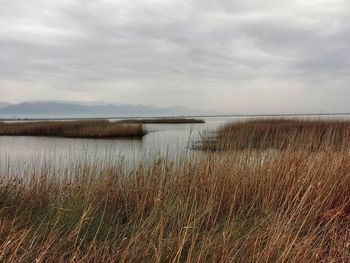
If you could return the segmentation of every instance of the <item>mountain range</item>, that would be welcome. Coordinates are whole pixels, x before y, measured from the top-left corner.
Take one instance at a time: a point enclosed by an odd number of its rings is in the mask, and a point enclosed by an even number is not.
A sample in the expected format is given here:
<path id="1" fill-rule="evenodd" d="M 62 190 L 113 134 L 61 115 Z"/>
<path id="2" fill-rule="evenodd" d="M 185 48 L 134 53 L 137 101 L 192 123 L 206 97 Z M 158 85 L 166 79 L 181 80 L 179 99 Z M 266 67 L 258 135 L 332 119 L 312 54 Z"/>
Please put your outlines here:
<path id="1" fill-rule="evenodd" d="M 0 102 L 0 109 L 11 105 L 11 103 L 4 102 Z"/>
<path id="2" fill-rule="evenodd" d="M 176 116 L 180 116 L 197 114 L 198 111 L 181 106 L 159 107 L 151 105 L 129 105 L 113 104 L 105 102 L 86 102 L 64 101 L 33 101 L 29 102 L 24 102 L 16 104 L 12 104 L 5 102 L 0 102 L 0 118 L 22 119 L 23 118 L 84 118 L 107 117 L 147 117 Z"/>

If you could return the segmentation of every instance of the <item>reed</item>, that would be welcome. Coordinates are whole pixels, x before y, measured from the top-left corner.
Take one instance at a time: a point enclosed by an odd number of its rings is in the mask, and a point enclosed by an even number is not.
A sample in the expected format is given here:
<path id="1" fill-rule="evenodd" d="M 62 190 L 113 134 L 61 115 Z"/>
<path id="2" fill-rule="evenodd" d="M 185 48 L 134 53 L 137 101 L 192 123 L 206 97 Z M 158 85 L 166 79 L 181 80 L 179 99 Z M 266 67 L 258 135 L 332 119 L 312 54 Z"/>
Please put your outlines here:
<path id="1" fill-rule="evenodd" d="M 205 123 L 205 121 L 201 119 L 185 118 L 154 118 L 150 119 L 133 119 L 117 121 L 120 123 L 129 123 L 148 124 L 181 124 L 200 123 Z"/>
<path id="2" fill-rule="evenodd" d="M 142 137 L 145 133 L 141 124 L 123 124 L 110 122 L 106 120 L 92 120 L 90 121 L 56 121 L 34 122 L 0 123 L 0 136 L 45 136 L 56 137 L 79 138 L 106 138 L 129 137 Z"/>
<path id="3" fill-rule="evenodd" d="M 163 159 L 150 166 L 142 165 L 130 172 L 124 169 L 122 164 L 78 163 L 70 169 L 57 170 L 47 166 L 38 168 L 35 163 L 29 166 L 25 177 L 16 176 L 2 169 L 0 184 L 0 262 L 229 262 L 350 262 L 350 151 L 345 148 L 317 148 L 312 151 L 299 144 L 285 146 L 281 151 L 266 151 L 259 148 L 249 148 L 218 152 L 205 152 L 201 158 L 183 159 L 178 166 Z M 300 135 L 310 132 L 304 129 Z M 333 128 L 325 132 L 333 132 Z"/>
<path id="4" fill-rule="evenodd" d="M 253 120 L 235 123 L 231 123 L 224 126 L 220 129 L 214 137 L 208 137 L 203 144 L 203 148 L 213 150 L 233 150 L 254 149 L 261 150 L 272 149 L 281 150 L 293 147 L 297 149 L 301 148 L 312 151 L 329 148 L 336 150 L 343 148 L 349 148 L 350 136 L 350 121 L 340 120 L 328 120 L 286 119 L 266 119 L 264 120 Z"/>

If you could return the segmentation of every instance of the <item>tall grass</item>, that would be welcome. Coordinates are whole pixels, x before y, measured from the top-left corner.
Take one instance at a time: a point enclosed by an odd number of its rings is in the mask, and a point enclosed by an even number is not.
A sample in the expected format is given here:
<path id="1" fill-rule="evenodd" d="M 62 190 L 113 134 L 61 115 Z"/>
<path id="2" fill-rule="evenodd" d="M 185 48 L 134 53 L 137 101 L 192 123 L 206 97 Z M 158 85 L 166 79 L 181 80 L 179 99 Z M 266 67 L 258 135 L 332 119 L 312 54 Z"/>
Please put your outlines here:
<path id="1" fill-rule="evenodd" d="M 205 123 L 205 121 L 201 119 L 185 118 L 177 118 L 173 117 L 175 118 L 157 118 L 141 119 L 137 119 L 121 120 L 117 122 L 122 123 L 130 123 L 149 124 L 179 124 L 198 123 Z"/>
<path id="2" fill-rule="evenodd" d="M 228 262 L 350 262 L 350 150 L 343 147 L 336 149 L 315 147 L 311 152 L 301 144 L 284 147 L 282 151 L 269 152 L 254 148 L 206 154 L 201 158 L 183 160 L 180 165 L 174 165 L 165 160 L 159 160 L 150 167 L 142 165 L 129 173 L 119 164 L 111 165 L 76 165 L 71 169 L 53 170 L 48 167 L 37 168 L 34 163 L 24 178 L 5 173 L 0 176 L 0 262 Z"/>
<path id="3" fill-rule="evenodd" d="M 57 137 L 80 138 L 104 138 L 127 137 L 142 137 L 145 133 L 141 124 L 125 124 L 113 123 L 106 120 L 93 120 L 91 121 L 54 121 L 36 122 L 0 123 L 0 135 L 23 136 L 50 136 Z"/>
<path id="4" fill-rule="evenodd" d="M 268 119 L 265 120 L 253 120 L 230 124 L 226 125 L 219 130 L 215 138 L 210 138 L 204 141 L 203 147 L 207 149 L 218 150 L 231 150 L 254 149 L 260 150 L 273 149 L 281 150 L 294 147 L 296 149 L 302 148 L 311 151 L 330 148 L 337 151 L 341 148 L 350 148 L 350 121 L 332 120 L 324 120 Z"/>

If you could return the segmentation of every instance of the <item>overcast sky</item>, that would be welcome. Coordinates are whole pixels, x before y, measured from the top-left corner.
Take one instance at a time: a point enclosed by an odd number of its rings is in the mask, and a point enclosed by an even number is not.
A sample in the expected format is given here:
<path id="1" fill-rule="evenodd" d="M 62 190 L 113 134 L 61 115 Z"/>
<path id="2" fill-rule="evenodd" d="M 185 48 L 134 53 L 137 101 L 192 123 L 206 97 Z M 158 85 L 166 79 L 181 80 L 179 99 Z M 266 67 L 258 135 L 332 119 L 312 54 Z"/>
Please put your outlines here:
<path id="1" fill-rule="evenodd" d="M 350 0 L 248 0 L 244 1 L 226 0 L 94 0 L 0 0 L 0 101 L 18 102 L 28 100 L 57 100 L 106 101 L 131 104 L 182 105 L 203 110 L 237 113 L 307 112 L 331 112 L 350 111 Z"/>

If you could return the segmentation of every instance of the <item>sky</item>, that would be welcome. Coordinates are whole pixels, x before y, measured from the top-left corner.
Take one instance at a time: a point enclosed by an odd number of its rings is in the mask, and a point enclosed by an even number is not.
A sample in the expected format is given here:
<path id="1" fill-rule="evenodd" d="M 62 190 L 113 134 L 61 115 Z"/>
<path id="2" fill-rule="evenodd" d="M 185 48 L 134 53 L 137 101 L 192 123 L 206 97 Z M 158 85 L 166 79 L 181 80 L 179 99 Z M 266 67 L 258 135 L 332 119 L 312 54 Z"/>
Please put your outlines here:
<path id="1" fill-rule="evenodd" d="M 151 104 L 159 106 L 181 105 L 208 112 L 237 113 L 301 113 L 350 112 L 350 0 L 248 0 L 244 1 L 222 0 L 93 0 L 0 0 L 0 101 L 15 102 L 34 100 L 58 100 L 103 101 L 126 104 Z"/>

